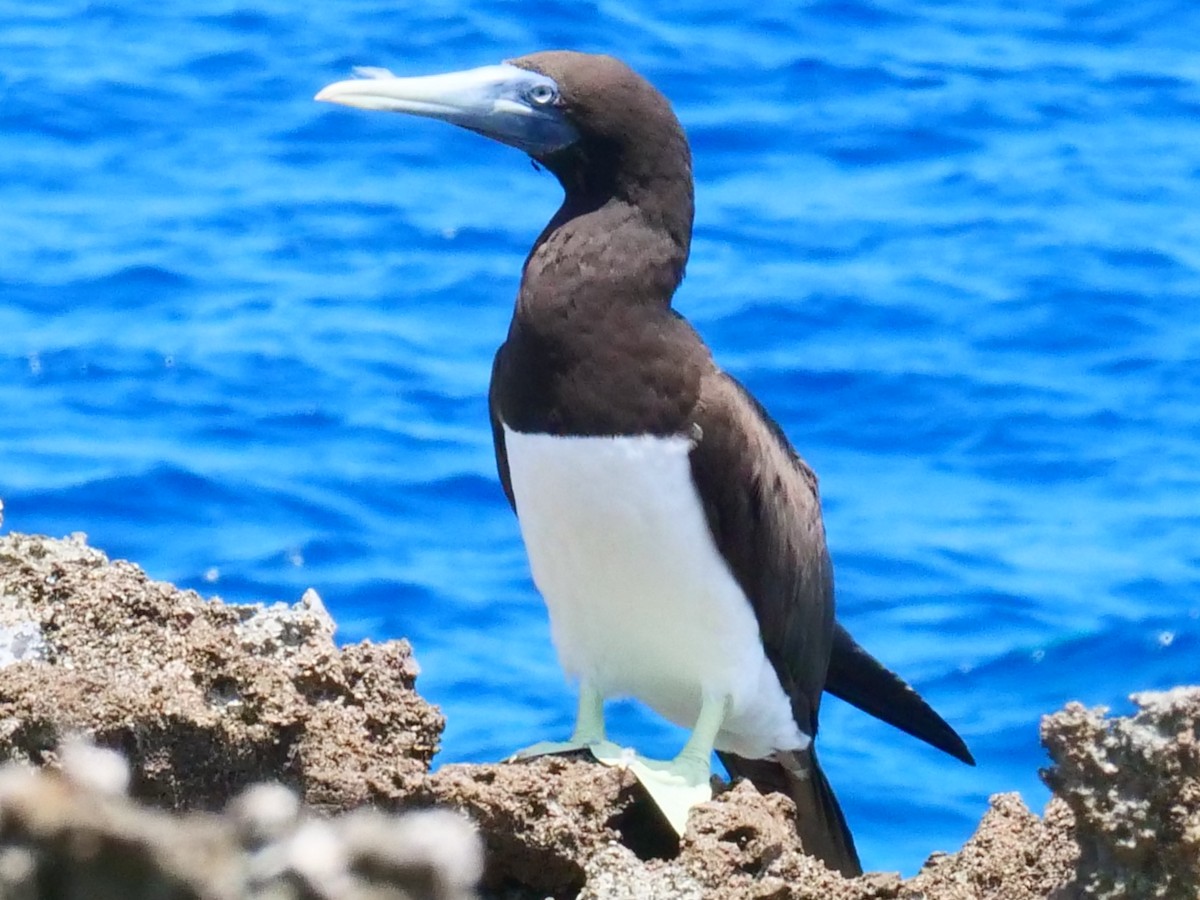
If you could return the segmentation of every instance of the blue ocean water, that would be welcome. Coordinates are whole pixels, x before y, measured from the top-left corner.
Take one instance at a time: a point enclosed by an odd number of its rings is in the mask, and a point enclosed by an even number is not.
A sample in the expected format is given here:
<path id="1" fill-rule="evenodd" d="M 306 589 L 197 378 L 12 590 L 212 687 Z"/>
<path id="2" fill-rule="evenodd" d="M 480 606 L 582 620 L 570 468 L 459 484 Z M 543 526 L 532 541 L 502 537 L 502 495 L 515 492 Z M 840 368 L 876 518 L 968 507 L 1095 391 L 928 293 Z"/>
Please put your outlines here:
<path id="1" fill-rule="evenodd" d="M 665 4 L 653 12 L 625 2 L 468 3 L 117 3 L 63 2 L 0 6 L 0 488 L 8 529 L 55 534 L 86 531 L 95 545 L 169 580 L 235 601 L 291 599 L 316 586 L 338 621 L 342 641 L 409 636 L 425 669 L 419 686 L 449 717 L 440 761 L 488 760 L 569 729 L 573 709 L 495 472 L 484 400 L 492 352 L 503 337 L 525 250 L 558 203 L 558 185 L 513 151 L 437 123 L 315 105 L 312 93 L 362 63 L 413 75 L 462 68 L 557 46 L 619 54 L 659 85 L 675 104 L 694 144 L 698 225 L 689 273 L 677 301 L 730 369 L 758 395 L 820 474 L 843 620 L 866 646 L 911 680 L 966 737 L 981 764 L 970 770 L 830 699 L 823 712 L 821 753 L 869 867 L 913 872 L 932 850 L 957 848 L 996 791 L 1017 791 L 1040 809 L 1038 718 L 1072 698 L 1125 710 L 1129 691 L 1200 681 L 1200 160 L 1200 7 L 1180 0 L 1056 2 L 1025 10 L 990 0 Z M 612 730 L 650 753 L 672 754 L 682 735 L 631 703 L 618 703 Z"/>

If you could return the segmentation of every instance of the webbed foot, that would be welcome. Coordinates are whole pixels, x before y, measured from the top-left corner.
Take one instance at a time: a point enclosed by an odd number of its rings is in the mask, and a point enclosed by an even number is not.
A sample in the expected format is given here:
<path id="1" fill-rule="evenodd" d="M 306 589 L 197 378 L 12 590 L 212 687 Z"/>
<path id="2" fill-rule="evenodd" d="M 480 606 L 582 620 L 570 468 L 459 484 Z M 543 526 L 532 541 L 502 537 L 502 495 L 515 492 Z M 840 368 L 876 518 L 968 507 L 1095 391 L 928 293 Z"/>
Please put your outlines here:
<path id="1" fill-rule="evenodd" d="M 623 748 L 613 742 L 602 739 L 592 741 L 571 739 L 566 741 L 542 741 L 517 751 L 504 761 L 509 762 L 522 759 L 531 759 L 539 756 L 565 754 L 582 750 L 588 750 L 598 759 L 603 761 L 605 757 L 616 757 L 623 753 Z"/>
<path id="2" fill-rule="evenodd" d="M 688 815 L 692 807 L 712 799 L 711 776 L 711 766 L 707 759 L 681 755 L 670 761 L 656 760 L 635 756 L 626 766 L 637 778 L 677 834 L 682 836 L 686 830 Z"/>

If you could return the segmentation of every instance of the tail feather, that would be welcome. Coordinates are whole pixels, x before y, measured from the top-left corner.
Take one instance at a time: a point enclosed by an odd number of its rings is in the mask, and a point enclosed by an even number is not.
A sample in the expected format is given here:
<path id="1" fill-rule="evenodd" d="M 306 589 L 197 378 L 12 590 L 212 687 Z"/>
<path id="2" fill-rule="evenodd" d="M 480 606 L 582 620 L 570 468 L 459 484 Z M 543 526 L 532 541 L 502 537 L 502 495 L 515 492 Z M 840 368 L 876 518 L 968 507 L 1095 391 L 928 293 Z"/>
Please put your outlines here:
<path id="1" fill-rule="evenodd" d="M 891 725 L 970 765 L 976 764 L 963 739 L 915 690 L 861 647 L 843 626 L 837 624 L 835 631 L 825 686 L 826 691 Z"/>
<path id="2" fill-rule="evenodd" d="M 853 837 L 832 789 L 818 763 L 812 746 L 806 750 L 781 752 L 768 759 L 751 759 L 720 751 L 718 755 L 732 777 L 749 779 L 761 793 L 776 792 L 788 794 L 797 806 L 797 831 L 805 852 L 821 860 L 827 867 L 848 877 L 863 874 Z"/>

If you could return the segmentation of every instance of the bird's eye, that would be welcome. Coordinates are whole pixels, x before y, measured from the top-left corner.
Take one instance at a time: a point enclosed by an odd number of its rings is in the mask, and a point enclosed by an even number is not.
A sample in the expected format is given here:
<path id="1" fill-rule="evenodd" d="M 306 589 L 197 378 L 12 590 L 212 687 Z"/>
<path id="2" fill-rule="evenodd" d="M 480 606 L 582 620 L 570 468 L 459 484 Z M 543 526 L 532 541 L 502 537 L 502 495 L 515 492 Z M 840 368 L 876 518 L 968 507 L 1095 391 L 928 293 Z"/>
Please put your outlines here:
<path id="1" fill-rule="evenodd" d="M 552 104 L 557 98 L 557 92 L 551 85 L 545 84 L 536 84 L 528 90 L 527 98 L 534 104 L 540 106 L 544 106 Z"/>

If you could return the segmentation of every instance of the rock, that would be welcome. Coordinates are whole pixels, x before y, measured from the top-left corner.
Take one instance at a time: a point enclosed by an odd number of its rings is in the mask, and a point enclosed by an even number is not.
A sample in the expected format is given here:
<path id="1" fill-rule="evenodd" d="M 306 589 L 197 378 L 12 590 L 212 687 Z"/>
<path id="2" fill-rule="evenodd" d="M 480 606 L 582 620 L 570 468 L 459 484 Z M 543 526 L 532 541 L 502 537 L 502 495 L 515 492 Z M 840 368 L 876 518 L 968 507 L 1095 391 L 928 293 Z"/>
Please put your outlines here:
<path id="1" fill-rule="evenodd" d="M 590 858 L 613 841 L 620 841 L 622 822 L 636 802 L 632 776 L 579 758 L 544 757 L 518 763 L 493 765 L 451 765 L 426 778 L 411 798 L 416 803 L 441 805 L 462 812 L 478 825 L 486 847 L 485 885 L 496 891 L 517 887 L 530 892 L 529 896 L 575 896 L 586 883 L 585 865 Z"/>
<path id="2" fill-rule="evenodd" d="M 481 844 L 471 825 L 459 816 L 439 811 L 390 816 L 367 809 L 326 820 L 303 810 L 295 794 L 282 786 L 256 786 L 234 800 L 224 812 L 170 814 L 135 803 L 110 783 L 98 786 L 93 768 L 98 763 L 109 772 L 126 764 L 117 753 L 76 742 L 62 752 L 61 769 L 36 770 L 18 762 L 0 768 L 0 895 L 5 898 L 78 897 L 93 900 L 162 900 L 471 900 L 481 867 Z M 127 770 L 116 781 L 129 780 Z"/>
<path id="3" fill-rule="evenodd" d="M 334 624 L 313 590 L 294 606 L 231 605 L 151 580 L 132 563 L 110 561 L 77 535 L 63 541 L 11 533 L 0 538 L 0 648 L 7 633 L 10 651 L 0 670 L 0 758 L 42 764 L 56 761 L 57 747 L 66 735 L 81 734 L 122 753 L 132 762 L 132 794 L 166 809 L 219 809 L 238 791 L 259 780 L 277 780 L 297 790 L 306 803 L 327 811 L 351 809 L 368 802 L 395 802 L 427 770 L 443 726 L 442 716 L 415 692 L 417 666 L 407 642 L 363 643 L 338 649 L 333 642 Z M 21 653 L 12 650 L 16 633 L 27 634 Z"/>
<path id="4" fill-rule="evenodd" d="M 1200 898 L 1200 687 L 1187 687 L 1159 693 L 1137 693 L 1131 698 L 1139 710 L 1130 718 L 1108 719 L 1104 708 L 1088 710 L 1076 702 L 1042 721 L 1042 738 L 1055 765 L 1042 773 L 1045 781 L 1073 813 L 1079 850 L 1078 873 L 1074 884 L 1061 897 L 1127 898 Z"/>
<path id="5" fill-rule="evenodd" d="M 17 662 L 30 661 L 46 661 L 49 650 L 38 622 L 18 619 L 0 625 L 0 669 Z M 11 608 L 7 607 L 0 611 L 0 620 L 20 615 L 15 605 Z"/>
<path id="6" fill-rule="evenodd" d="M 443 720 L 415 691 L 417 667 L 406 641 L 335 647 L 333 622 L 313 590 L 294 606 L 233 606 L 153 581 L 128 562 L 110 562 L 77 536 L 62 542 L 12 533 L 0 538 L 0 758 L 15 761 L 0 770 L 0 898 L 86 897 L 289 898 L 467 898 L 480 878 L 487 896 L 505 900 L 578 897 L 590 900 L 1073 900 L 1084 897 L 1200 897 L 1200 688 L 1137 696 L 1138 714 L 1116 721 L 1074 704 L 1043 722 L 1043 738 L 1056 764 L 1044 776 L 1057 795 L 1039 818 L 1014 795 L 995 796 L 976 833 L 958 853 L 933 855 L 912 880 L 881 872 L 847 880 L 804 854 L 796 841 L 792 801 L 739 783 L 695 810 L 682 840 L 668 830 L 631 775 L 578 757 L 552 757 L 501 765 L 455 765 L 428 772 Z M 396 817 L 386 811 L 436 806 Z"/>
<path id="7" fill-rule="evenodd" d="M 875 873 L 848 880 L 803 853 L 796 838 L 792 800 L 779 795 L 761 796 L 749 783 L 740 783 L 693 811 L 686 834 L 679 842 L 648 806 L 633 776 L 577 758 L 554 757 L 496 766 L 448 766 L 427 778 L 414 797 L 460 810 L 479 825 L 487 851 L 485 886 L 496 894 L 520 898 L 575 897 L 585 900 L 652 897 L 656 900 L 986 900 L 1042 900 L 1070 881 L 1078 853 L 1071 834 L 1071 816 L 1060 801 L 1053 801 L 1044 820 L 1031 813 L 1015 795 L 997 795 L 974 836 L 958 854 L 934 856 L 916 877 L 906 882 L 896 874 Z"/>
<path id="8" fill-rule="evenodd" d="M 896 896 L 902 898 L 939 898 L 943 900 L 1046 900 L 1070 880 L 1078 853 L 1073 837 L 1071 816 L 1059 800 L 1052 799 L 1042 819 L 1030 812 L 1016 793 L 992 796 L 989 807 L 975 833 L 956 855 L 935 854 Z"/>

